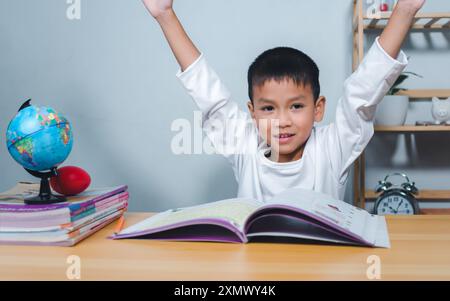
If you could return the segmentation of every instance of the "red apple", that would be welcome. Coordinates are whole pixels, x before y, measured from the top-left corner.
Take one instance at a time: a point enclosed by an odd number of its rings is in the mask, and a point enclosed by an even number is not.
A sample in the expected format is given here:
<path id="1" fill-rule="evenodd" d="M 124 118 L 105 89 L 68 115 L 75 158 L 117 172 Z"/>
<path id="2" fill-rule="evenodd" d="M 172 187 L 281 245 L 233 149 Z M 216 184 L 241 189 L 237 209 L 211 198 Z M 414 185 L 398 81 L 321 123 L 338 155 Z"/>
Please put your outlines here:
<path id="1" fill-rule="evenodd" d="M 91 180 L 90 176 L 86 171 L 81 168 L 74 166 L 65 166 L 57 169 L 58 176 L 51 177 L 50 182 L 52 189 L 59 193 L 63 195 L 69 196 L 78 194 L 82 192 L 87 189 L 90 184 Z"/>

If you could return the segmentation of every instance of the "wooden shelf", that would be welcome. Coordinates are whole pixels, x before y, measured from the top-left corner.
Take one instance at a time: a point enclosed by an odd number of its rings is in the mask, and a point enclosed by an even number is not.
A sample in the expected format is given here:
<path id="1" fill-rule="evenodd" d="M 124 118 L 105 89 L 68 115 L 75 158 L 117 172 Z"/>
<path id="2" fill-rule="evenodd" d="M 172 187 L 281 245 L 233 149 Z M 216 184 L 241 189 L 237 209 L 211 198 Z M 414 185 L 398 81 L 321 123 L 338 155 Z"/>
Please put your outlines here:
<path id="1" fill-rule="evenodd" d="M 364 36 L 366 31 L 384 29 L 388 21 L 392 14 L 391 12 L 381 12 L 372 16 L 367 15 L 366 11 L 363 4 L 364 0 L 353 0 L 353 10 L 352 29 L 353 41 L 352 70 L 355 71 L 364 58 L 364 47 L 365 41 Z M 418 13 L 416 16 L 412 26 L 412 30 L 425 32 L 442 31 L 447 32 L 450 28 L 450 12 L 440 12 L 436 13 Z M 354 163 L 353 192 L 355 204 L 365 209 L 365 199 L 376 199 L 376 194 L 372 191 L 366 190 L 365 183 L 366 174 L 365 151 L 361 155 Z M 395 134 L 410 133 L 423 133 L 434 132 L 446 134 L 450 132 L 450 126 L 434 126 L 436 125 L 424 126 L 406 125 L 404 126 L 376 126 L 375 131 L 379 133 L 391 133 Z M 408 95 L 411 101 L 422 100 L 429 100 L 435 97 L 442 98 L 446 98 L 450 97 L 450 89 L 413 89 L 405 91 L 399 92 L 398 95 Z M 421 190 L 419 198 L 422 201 L 432 200 L 445 201 L 450 201 L 450 190 Z"/>
<path id="2" fill-rule="evenodd" d="M 426 215 L 450 215 L 450 209 L 445 209 L 425 208 L 420 210 L 421 214 Z"/>
<path id="3" fill-rule="evenodd" d="M 435 125 L 423 126 L 409 125 L 406 125 L 402 126 L 375 126 L 375 132 L 383 133 L 404 133 L 425 132 L 449 132 L 450 134 L 450 125 L 447 126 L 443 125 Z"/>
<path id="4" fill-rule="evenodd" d="M 433 97 L 444 98 L 449 98 L 450 96 L 450 89 L 408 89 L 410 90 L 402 91 L 398 92 L 397 95 L 405 95 L 409 96 L 410 100 L 425 99 L 432 99 Z"/>
<path id="5" fill-rule="evenodd" d="M 420 201 L 434 201 L 438 202 L 443 201 L 450 201 L 450 190 L 419 190 L 419 193 L 417 197 L 416 195 L 416 199 Z M 366 190 L 365 194 L 365 198 L 371 200 L 373 200 L 377 198 L 379 194 L 378 194 L 373 190 Z"/>
<path id="6" fill-rule="evenodd" d="M 450 30 L 450 12 L 445 13 L 418 13 L 415 19 L 414 23 L 411 28 L 417 30 Z M 392 12 L 380 12 L 371 16 L 365 15 L 363 16 L 364 30 L 378 30 L 386 28 L 386 24 L 380 24 L 380 21 L 384 20 L 388 20 L 391 16 Z"/>

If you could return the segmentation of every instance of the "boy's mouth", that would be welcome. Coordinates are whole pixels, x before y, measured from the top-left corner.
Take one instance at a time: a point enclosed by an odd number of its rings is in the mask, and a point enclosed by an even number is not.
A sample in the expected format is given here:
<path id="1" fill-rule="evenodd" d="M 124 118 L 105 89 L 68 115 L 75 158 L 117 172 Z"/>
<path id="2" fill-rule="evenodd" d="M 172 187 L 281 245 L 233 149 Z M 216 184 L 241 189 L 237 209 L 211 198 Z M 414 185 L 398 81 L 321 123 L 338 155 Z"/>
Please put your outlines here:
<path id="1" fill-rule="evenodd" d="M 287 133 L 283 134 L 275 135 L 274 138 L 278 139 L 278 140 L 280 144 L 284 144 L 289 143 L 292 139 L 293 136 L 295 136 L 295 134 L 292 134 Z"/>
<path id="2" fill-rule="evenodd" d="M 279 139 L 284 138 L 288 138 L 293 136 L 296 134 L 284 133 L 283 134 L 275 135 L 275 138 L 281 138 Z"/>

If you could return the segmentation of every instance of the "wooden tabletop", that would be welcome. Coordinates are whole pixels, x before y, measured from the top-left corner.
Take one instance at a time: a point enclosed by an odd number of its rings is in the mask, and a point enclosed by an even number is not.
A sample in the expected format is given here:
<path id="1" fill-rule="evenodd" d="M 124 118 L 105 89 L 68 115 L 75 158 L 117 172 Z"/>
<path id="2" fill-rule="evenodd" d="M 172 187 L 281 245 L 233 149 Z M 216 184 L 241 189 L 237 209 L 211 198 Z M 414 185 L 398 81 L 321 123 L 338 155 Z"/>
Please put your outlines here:
<path id="1" fill-rule="evenodd" d="M 115 222 L 72 248 L 56 247 L 0 246 L 0 280 L 67 280 L 67 273 L 73 262 L 67 263 L 69 256 L 74 255 L 80 259 L 80 280 L 368 280 L 367 271 L 375 266 L 372 255 L 378 256 L 380 263 L 381 280 L 450 280 L 450 216 L 425 215 L 409 217 L 388 217 L 388 226 L 392 245 L 392 249 L 379 249 L 316 244 L 280 243 L 255 242 L 246 244 L 188 242 L 176 242 L 141 240 L 122 240 L 116 241 L 105 238 L 113 233 Z M 150 213 L 126 213 L 126 226 L 133 224 L 151 215 Z"/>

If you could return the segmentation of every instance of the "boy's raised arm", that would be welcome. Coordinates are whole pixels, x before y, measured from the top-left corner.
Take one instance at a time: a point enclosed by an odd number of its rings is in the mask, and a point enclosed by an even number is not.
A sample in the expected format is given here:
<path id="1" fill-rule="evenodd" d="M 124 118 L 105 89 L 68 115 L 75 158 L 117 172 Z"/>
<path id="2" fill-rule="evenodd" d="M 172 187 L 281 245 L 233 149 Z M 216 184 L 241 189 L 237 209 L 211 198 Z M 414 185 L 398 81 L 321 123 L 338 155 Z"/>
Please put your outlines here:
<path id="1" fill-rule="evenodd" d="M 199 51 L 190 39 L 184 29 L 176 15 L 173 9 L 173 0 L 142 0 L 146 8 L 159 24 L 164 34 L 175 57 L 179 64 L 182 71 L 186 70 L 200 55 Z"/>
<path id="2" fill-rule="evenodd" d="M 401 51 L 401 47 L 411 27 L 415 16 L 424 4 L 426 0 L 399 0 L 385 29 L 365 55 L 363 60 L 355 71 L 346 81 L 344 85 L 344 93 L 340 100 L 336 109 L 336 122 L 329 127 L 329 135 L 328 148 L 330 153 L 331 163 L 340 183 L 345 184 L 351 166 L 368 144 L 374 133 L 373 122 L 377 106 L 383 99 L 386 94 L 406 67 L 408 62 L 406 55 Z"/>
<path id="3" fill-rule="evenodd" d="M 390 18 L 386 27 L 382 33 L 379 39 L 379 43 L 383 48 L 391 57 L 396 58 L 399 54 L 402 45 L 413 23 L 415 16 L 419 10 L 423 7 L 425 0 L 399 0 Z"/>
<path id="4" fill-rule="evenodd" d="M 240 109 L 237 103 L 231 100 L 231 95 L 215 71 L 211 68 L 206 60 L 185 32 L 172 7 L 173 0 L 142 0 L 147 9 L 160 25 L 169 44 L 180 66 L 179 70 L 176 75 L 185 89 L 192 98 L 202 114 L 202 129 L 211 142 L 216 153 L 224 155 L 231 162 L 237 178 L 243 165 L 242 154 L 246 153 L 247 145 L 251 142 L 257 141 L 257 135 L 253 131 L 253 124 L 247 114 Z"/>

